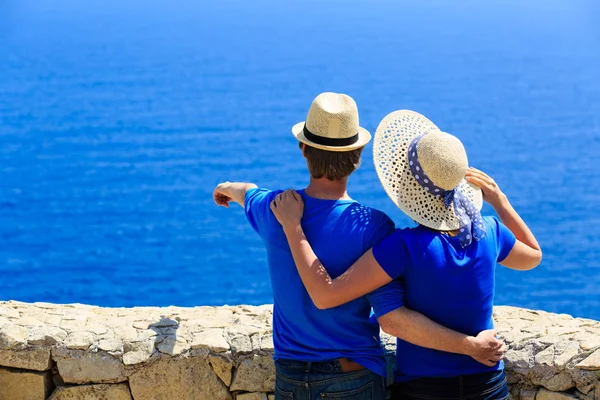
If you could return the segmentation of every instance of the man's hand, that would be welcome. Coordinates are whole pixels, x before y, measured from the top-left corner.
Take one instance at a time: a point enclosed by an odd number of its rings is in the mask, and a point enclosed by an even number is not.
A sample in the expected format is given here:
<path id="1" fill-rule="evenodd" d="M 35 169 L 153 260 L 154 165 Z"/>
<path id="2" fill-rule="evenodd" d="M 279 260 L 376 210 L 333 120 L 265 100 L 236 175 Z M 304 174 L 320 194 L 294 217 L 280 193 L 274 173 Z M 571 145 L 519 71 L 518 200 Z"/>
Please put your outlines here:
<path id="1" fill-rule="evenodd" d="M 290 189 L 277 195 L 271 203 L 270 207 L 277 219 L 284 229 L 297 227 L 300 223 L 303 213 L 304 206 L 302 198 L 298 193 Z"/>
<path id="2" fill-rule="evenodd" d="M 229 194 L 230 182 L 225 182 L 217 185 L 213 193 L 213 199 L 215 203 L 219 206 L 223 206 L 224 207 L 229 208 L 229 204 L 232 200 Z"/>
<path id="3" fill-rule="evenodd" d="M 217 185 L 213 192 L 213 199 L 217 205 L 229 208 L 229 202 L 235 202 L 244 207 L 245 196 L 247 191 L 257 187 L 254 184 L 241 182 L 224 182 Z"/>
<path id="4" fill-rule="evenodd" d="M 494 366 L 503 358 L 507 348 L 503 341 L 500 340 L 495 337 L 496 333 L 494 329 L 482 331 L 476 337 L 470 338 L 468 345 L 467 354 L 477 361 L 485 365 L 490 367 Z"/>

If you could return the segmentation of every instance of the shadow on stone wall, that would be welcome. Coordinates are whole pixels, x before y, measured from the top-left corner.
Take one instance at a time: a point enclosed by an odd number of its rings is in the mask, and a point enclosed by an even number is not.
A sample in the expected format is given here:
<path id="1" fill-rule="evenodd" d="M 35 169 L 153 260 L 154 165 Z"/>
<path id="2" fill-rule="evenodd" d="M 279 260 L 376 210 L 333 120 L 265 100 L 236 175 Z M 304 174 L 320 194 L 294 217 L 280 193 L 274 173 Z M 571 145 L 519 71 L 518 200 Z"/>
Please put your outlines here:
<path id="1" fill-rule="evenodd" d="M 155 345 L 154 348 L 161 353 L 171 355 L 175 355 L 179 349 L 178 347 L 176 352 L 177 342 L 177 330 L 179 326 L 179 322 L 163 315 L 161 315 L 160 320 L 149 325 L 147 328 L 156 333 Z M 181 339 L 180 344 L 185 343 L 185 341 Z"/>

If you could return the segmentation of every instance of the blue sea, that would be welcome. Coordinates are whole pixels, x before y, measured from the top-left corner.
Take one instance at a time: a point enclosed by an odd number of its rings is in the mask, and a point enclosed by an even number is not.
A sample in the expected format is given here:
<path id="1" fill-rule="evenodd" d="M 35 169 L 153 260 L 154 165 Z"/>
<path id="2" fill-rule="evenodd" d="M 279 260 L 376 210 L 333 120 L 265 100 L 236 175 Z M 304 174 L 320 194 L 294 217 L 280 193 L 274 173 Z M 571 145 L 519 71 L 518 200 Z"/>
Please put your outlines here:
<path id="1" fill-rule="evenodd" d="M 325 0 L 194 0 L 1 0 L 0 11 L 0 300 L 90 303 L 104 306 L 260 304 L 272 301 L 265 254 L 261 240 L 248 225 L 240 207 L 217 208 L 210 197 L 215 184 L 225 180 L 247 180 L 269 188 L 304 188 L 308 172 L 289 128 L 303 119 L 314 96 L 327 90 L 353 95 L 359 105 L 361 124 L 373 133 L 383 116 L 396 109 L 413 109 L 426 115 L 442 129 L 463 139 L 472 164 L 494 176 L 537 236 L 544 250 L 544 262 L 531 273 L 498 269 L 496 303 L 541 309 L 600 320 L 600 3 L 596 0 L 467 1 Z M 389 214 L 400 227 L 412 223 L 388 200 L 376 177 L 369 144 L 361 168 L 349 179 L 350 196 Z"/>

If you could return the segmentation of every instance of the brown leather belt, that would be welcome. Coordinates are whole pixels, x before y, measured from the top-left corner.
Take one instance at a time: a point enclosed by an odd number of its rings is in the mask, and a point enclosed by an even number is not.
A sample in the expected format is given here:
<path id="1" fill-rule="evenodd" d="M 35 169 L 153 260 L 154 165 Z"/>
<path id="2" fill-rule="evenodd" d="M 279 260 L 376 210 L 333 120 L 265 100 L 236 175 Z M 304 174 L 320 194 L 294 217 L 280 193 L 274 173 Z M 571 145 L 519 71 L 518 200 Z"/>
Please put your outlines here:
<path id="1" fill-rule="evenodd" d="M 352 372 L 359 371 L 365 369 L 365 367 L 360 364 L 353 361 L 347 358 L 339 358 L 338 360 L 340 364 L 343 373 L 344 372 Z"/>

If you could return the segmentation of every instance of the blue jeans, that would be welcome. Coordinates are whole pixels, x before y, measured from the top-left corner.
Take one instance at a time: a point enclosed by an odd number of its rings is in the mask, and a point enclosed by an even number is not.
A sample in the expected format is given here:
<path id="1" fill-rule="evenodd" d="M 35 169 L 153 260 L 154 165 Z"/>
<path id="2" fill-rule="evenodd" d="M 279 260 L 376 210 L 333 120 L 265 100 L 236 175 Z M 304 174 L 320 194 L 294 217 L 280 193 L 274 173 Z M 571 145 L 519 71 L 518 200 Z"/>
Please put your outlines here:
<path id="1" fill-rule="evenodd" d="M 325 399 L 350 400 L 385 400 L 385 378 L 367 369 L 343 373 L 339 361 L 319 362 L 305 362 L 279 359 L 275 361 L 276 373 L 276 387 L 275 400 L 321 400 Z"/>
<path id="2" fill-rule="evenodd" d="M 410 381 L 395 383 L 392 395 L 392 400 L 421 400 L 425 399 L 430 400 L 501 400 L 508 399 L 508 390 L 507 381 L 503 370 L 448 378 L 421 378 Z"/>

